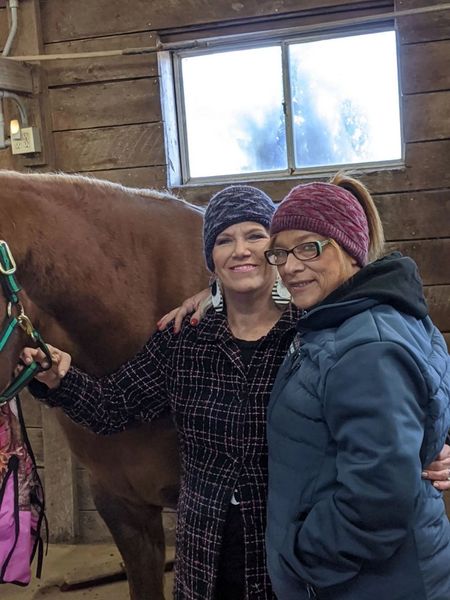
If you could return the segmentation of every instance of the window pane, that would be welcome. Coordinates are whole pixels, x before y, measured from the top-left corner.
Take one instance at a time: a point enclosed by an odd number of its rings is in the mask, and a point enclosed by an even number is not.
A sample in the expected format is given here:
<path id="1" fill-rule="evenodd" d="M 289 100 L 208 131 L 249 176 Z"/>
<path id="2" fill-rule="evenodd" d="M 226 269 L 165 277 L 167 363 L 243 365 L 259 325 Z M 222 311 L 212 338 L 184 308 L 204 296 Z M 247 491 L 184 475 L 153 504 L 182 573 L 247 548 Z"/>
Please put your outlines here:
<path id="1" fill-rule="evenodd" d="M 190 177 L 201 177 L 283 169 L 287 166 L 284 116 L 282 108 L 283 95 L 281 53 L 279 46 L 225 52 L 182 58 L 182 70 Z"/>
<path id="2" fill-rule="evenodd" d="M 290 45 L 291 90 L 295 154 L 296 167 L 308 167 L 324 165 L 393 160 L 401 158 L 401 142 L 397 64 L 395 31 L 360 35 Z"/>

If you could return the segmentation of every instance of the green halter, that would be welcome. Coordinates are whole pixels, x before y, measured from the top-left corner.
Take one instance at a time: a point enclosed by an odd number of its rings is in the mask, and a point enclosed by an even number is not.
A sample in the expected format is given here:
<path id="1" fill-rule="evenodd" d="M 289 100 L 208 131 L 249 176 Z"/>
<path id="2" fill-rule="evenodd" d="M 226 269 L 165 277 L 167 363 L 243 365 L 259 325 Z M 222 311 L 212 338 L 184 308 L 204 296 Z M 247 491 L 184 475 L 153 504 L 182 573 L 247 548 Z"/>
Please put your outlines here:
<path id="1" fill-rule="evenodd" d="M 18 295 L 21 289 L 14 276 L 16 269 L 16 264 L 9 248 L 5 241 L 0 240 L 0 281 L 4 294 L 5 298 L 8 302 L 7 307 L 7 318 L 0 333 L 0 352 L 3 351 L 17 325 L 31 338 L 33 345 L 39 347 L 45 354 L 49 366 L 45 369 L 38 363 L 34 361 L 23 369 L 0 395 L 0 406 L 6 403 L 19 393 L 39 371 L 50 369 L 52 363 L 51 356 L 48 348 L 24 311 Z"/>

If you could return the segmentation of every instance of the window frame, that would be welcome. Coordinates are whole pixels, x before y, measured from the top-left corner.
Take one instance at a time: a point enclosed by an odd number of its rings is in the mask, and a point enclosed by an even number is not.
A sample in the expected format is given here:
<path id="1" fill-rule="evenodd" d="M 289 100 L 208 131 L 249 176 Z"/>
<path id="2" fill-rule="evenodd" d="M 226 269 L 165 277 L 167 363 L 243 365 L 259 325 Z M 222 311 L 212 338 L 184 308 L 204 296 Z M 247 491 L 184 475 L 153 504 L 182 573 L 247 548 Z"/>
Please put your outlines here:
<path id="1" fill-rule="evenodd" d="M 367 25 L 352 25 L 321 31 L 295 33 L 291 30 L 283 35 L 283 30 L 260 35 L 255 39 L 244 40 L 246 35 L 230 36 L 221 40 L 216 38 L 210 42 L 206 41 L 199 47 L 171 51 L 173 74 L 176 127 L 178 134 L 178 145 L 180 168 L 178 186 L 226 183 L 238 181 L 248 181 L 273 180 L 290 178 L 295 179 L 330 175 L 341 169 L 357 172 L 401 168 L 405 166 L 405 146 L 399 52 L 400 45 L 396 25 L 393 20 L 383 21 Z M 366 34 L 379 33 L 392 30 L 396 35 L 397 73 L 401 154 L 400 158 L 389 160 L 301 167 L 295 167 L 294 128 L 292 124 L 292 106 L 289 53 L 289 46 L 298 43 L 305 43 L 342 37 L 350 37 Z M 282 80 L 284 99 L 283 106 L 285 121 L 287 168 L 282 170 L 264 171 L 197 177 L 190 176 L 182 68 L 182 59 L 186 57 L 206 55 L 216 53 L 266 47 L 280 45 L 282 66 Z"/>

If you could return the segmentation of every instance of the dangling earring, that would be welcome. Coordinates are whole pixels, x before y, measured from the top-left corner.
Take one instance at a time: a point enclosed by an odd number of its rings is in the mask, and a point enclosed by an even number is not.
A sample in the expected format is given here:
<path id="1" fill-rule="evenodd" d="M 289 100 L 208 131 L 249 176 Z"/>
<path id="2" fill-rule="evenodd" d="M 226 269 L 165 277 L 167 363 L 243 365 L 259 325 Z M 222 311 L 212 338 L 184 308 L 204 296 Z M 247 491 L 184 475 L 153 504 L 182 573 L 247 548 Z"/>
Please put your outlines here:
<path id="1" fill-rule="evenodd" d="M 282 308 L 286 306 L 290 303 L 292 298 L 290 293 L 283 283 L 281 279 L 277 273 L 277 276 L 271 292 L 272 298 L 277 307 Z"/>
<path id="2" fill-rule="evenodd" d="M 212 305 L 215 311 L 219 313 L 223 312 L 224 304 L 223 297 L 219 280 L 215 279 L 211 285 L 210 289 L 211 291 L 211 295 Z"/>

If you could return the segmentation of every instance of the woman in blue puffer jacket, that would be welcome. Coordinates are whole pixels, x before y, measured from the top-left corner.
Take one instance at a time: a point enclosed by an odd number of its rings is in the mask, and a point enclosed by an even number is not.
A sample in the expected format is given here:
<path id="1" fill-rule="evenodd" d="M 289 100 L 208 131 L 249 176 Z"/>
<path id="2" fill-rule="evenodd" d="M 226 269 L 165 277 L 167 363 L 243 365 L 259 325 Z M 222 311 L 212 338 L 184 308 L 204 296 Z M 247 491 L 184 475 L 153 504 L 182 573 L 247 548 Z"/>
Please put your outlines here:
<path id="1" fill-rule="evenodd" d="M 415 262 L 396 253 L 370 263 L 382 245 L 382 229 L 378 214 L 368 191 L 357 181 L 339 174 L 332 184 L 314 183 L 295 187 L 279 206 L 272 221 L 272 246 L 266 253 L 266 259 L 277 267 L 297 306 L 305 311 L 298 323 L 298 334 L 278 375 L 271 397 L 268 415 L 269 479 L 267 546 L 269 570 L 274 590 L 280 600 L 450 600 L 450 527 L 441 493 L 420 478 L 422 469 L 442 448 L 450 425 L 450 364 L 445 342 L 430 320 Z"/>

